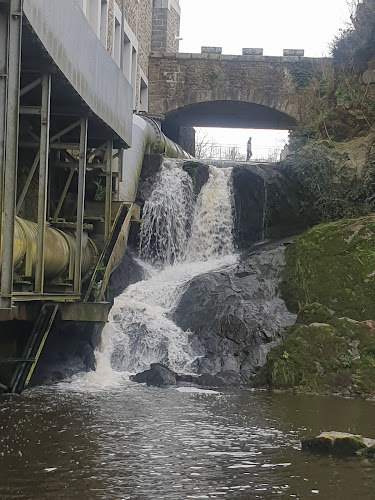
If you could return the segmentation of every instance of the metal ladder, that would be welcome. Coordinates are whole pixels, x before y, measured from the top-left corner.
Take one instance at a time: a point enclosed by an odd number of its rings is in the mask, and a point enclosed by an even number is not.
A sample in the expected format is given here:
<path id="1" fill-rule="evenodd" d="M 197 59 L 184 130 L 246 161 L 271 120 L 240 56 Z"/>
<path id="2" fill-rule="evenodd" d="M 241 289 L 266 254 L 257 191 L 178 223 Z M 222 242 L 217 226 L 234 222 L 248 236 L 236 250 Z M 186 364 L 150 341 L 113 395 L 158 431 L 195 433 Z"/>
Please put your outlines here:
<path id="1" fill-rule="evenodd" d="M 22 358 L 17 361 L 17 365 L 8 391 L 14 393 L 21 393 L 22 391 L 29 383 L 51 328 L 59 306 L 55 304 L 43 304 L 36 319 L 24 350 Z"/>

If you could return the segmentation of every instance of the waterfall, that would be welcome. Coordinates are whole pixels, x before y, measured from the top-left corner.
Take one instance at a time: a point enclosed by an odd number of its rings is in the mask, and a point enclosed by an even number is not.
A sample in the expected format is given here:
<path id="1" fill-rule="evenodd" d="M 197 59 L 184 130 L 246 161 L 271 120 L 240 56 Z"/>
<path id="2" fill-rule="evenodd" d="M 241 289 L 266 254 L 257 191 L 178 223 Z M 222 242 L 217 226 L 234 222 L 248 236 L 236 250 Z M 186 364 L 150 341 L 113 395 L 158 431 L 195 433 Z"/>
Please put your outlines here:
<path id="1" fill-rule="evenodd" d="M 140 232 L 140 257 L 145 260 L 151 261 L 155 263 L 166 263 L 171 264 L 184 259 L 192 217 L 194 204 L 193 184 L 190 177 L 180 166 L 181 162 L 169 160 L 162 167 L 157 179 L 156 184 L 150 198 L 146 202 L 143 209 L 143 221 Z"/>
<path id="2" fill-rule="evenodd" d="M 211 166 L 209 178 L 195 202 L 191 177 L 183 170 L 181 161 L 167 160 L 159 173 L 151 196 L 144 206 L 139 249 L 140 260 L 146 275 L 145 279 L 130 286 L 117 298 L 110 313 L 109 322 L 103 330 L 101 345 L 96 353 L 97 367 L 96 374 L 87 374 L 88 378 L 100 380 L 102 384 L 112 383 L 117 374 L 142 371 L 154 362 L 161 362 L 176 371 L 190 372 L 193 361 L 205 354 L 196 341 L 192 341 L 192 334 L 179 328 L 170 318 L 186 283 L 198 275 L 236 262 L 232 237 L 233 225 L 231 169 L 219 169 Z"/>
<path id="3" fill-rule="evenodd" d="M 187 260 L 194 261 L 200 260 L 205 261 L 225 255 L 233 254 L 234 250 L 232 233 L 233 227 L 231 169 L 210 167 L 210 176 L 209 181 L 203 187 L 196 204 L 195 209 L 191 233 L 187 248 Z"/>
<path id="4" fill-rule="evenodd" d="M 267 218 L 267 212 L 268 194 L 266 181 L 264 178 L 263 182 L 264 190 L 264 202 L 263 206 L 262 223 L 261 237 L 261 241 L 264 241 L 265 239 L 267 227 L 266 228 Z"/>

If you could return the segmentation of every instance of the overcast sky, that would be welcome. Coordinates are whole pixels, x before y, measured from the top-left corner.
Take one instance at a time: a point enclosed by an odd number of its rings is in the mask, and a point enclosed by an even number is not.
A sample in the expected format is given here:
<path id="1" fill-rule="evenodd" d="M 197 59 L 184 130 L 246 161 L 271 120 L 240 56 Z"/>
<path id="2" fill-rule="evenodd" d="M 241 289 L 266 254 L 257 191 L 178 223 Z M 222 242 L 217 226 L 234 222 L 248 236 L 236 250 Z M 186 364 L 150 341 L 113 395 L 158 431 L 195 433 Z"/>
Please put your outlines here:
<path id="1" fill-rule="evenodd" d="M 201 46 L 219 46 L 223 48 L 223 54 L 242 54 L 242 48 L 264 48 L 264 55 L 282 55 L 283 49 L 305 49 L 305 56 L 329 56 L 329 44 L 339 32 L 340 28 L 345 28 L 349 20 L 350 9 L 348 5 L 353 4 L 354 0 L 191 0 L 180 0 L 181 12 L 181 32 L 180 52 L 201 52 Z M 279 142 L 286 134 L 243 130 L 226 130 L 209 129 L 210 136 L 222 143 L 243 143 L 250 133 L 253 137 L 253 143 L 265 144 L 269 142 Z"/>

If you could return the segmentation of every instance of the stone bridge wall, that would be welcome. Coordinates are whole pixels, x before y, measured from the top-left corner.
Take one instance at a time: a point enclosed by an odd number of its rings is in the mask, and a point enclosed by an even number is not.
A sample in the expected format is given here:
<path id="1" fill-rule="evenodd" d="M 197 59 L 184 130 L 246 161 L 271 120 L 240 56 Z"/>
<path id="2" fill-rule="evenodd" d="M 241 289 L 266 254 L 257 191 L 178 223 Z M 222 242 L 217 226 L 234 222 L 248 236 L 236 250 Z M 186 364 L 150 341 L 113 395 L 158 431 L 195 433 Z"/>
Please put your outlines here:
<path id="1" fill-rule="evenodd" d="M 198 103 L 204 103 L 218 101 L 236 101 L 261 105 L 284 114 L 288 117 L 290 123 L 299 121 L 301 101 L 298 89 L 299 79 L 304 72 L 318 71 L 323 67 L 332 71 L 332 60 L 322 58 L 318 59 L 294 57 L 239 56 L 208 54 L 161 53 L 152 52 L 150 59 L 150 113 L 167 115 L 175 110 Z"/>

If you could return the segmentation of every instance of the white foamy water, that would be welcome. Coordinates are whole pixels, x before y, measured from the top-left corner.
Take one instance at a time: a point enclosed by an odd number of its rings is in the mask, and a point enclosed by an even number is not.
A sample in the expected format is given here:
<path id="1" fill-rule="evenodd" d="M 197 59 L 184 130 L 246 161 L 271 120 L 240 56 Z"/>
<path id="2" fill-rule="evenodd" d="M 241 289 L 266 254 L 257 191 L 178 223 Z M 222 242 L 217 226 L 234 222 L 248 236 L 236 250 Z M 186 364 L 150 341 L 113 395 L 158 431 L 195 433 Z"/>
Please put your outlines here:
<path id="1" fill-rule="evenodd" d="M 184 259 L 189 235 L 189 227 L 191 223 L 194 206 L 193 184 L 190 177 L 180 166 L 180 160 L 168 160 L 162 167 L 152 194 L 143 207 L 143 221 L 140 232 L 140 258 L 159 264 L 171 264 Z"/>
<path id="2" fill-rule="evenodd" d="M 203 187 L 197 201 L 195 208 L 191 234 L 188 244 L 186 257 L 190 261 L 206 261 L 216 258 L 220 256 L 233 254 L 234 250 L 232 230 L 233 228 L 232 205 L 232 184 L 231 180 L 232 169 L 210 167 L 210 179 Z"/>
<path id="3" fill-rule="evenodd" d="M 233 264 L 236 260 L 233 244 L 231 169 L 218 169 L 210 166 L 210 176 L 195 203 L 191 178 L 181 169 L 181 162 L 169 161 L 162 168 L 152 195 L 144 207 L 143 220 L 140 236 L 140 257 L 148 262 L 143 267 L 147 276 L 144 280 L 131 285 L 117 298 L 110 313 L 109 322 L 103 330 L 101 343 L 96 353 L 97 369 L 80 379 L 79 384 L 89 387 L 115 386 L 127 379 L 129 374 L 148 369 L 151 363 L 160 362 L 179 372 L 190 372 L 192 363 L 205 353 L 196 341 L 191 343 L 191 333 L 178 327 L 171 319 L 174 308 L 189 281 L 196 276 Z"/>

